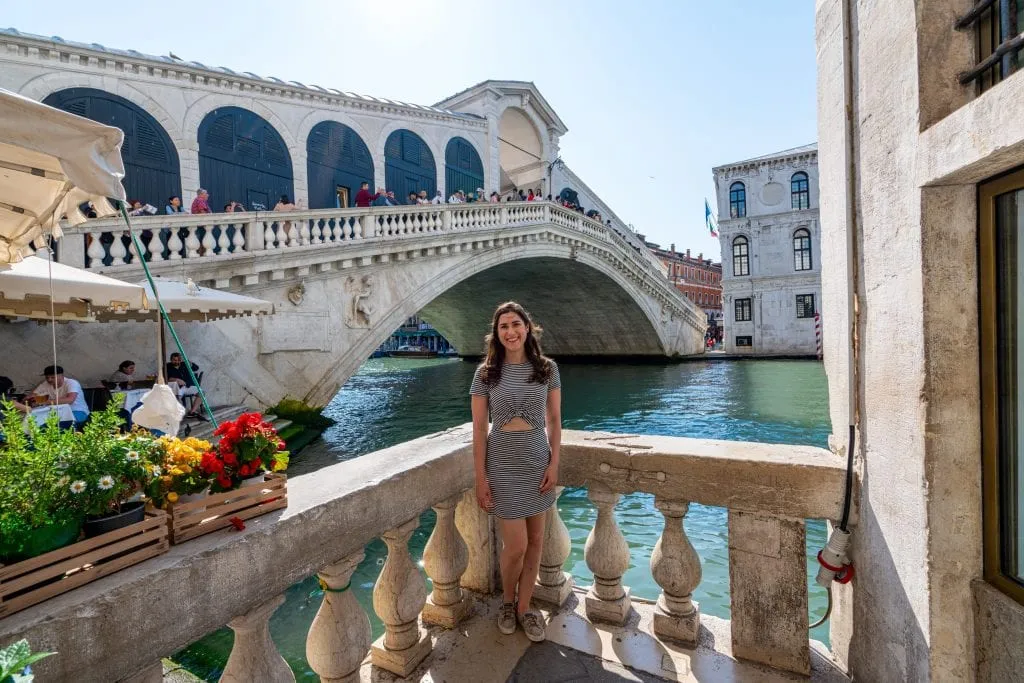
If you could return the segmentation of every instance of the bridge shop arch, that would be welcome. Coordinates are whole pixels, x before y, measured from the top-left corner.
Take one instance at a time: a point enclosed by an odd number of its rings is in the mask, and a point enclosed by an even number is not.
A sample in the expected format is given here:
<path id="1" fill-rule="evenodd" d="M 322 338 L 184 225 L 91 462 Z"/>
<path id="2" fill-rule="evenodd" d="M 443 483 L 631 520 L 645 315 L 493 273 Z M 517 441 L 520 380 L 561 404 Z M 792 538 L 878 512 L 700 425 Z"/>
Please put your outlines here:
<path id="1" fill-rule="evenodd" d="M 276 204 L 280 195 L 285 194 L 294 200 L 294 185 L 291 159 L 286 145 L 280 134 L 263 118 L 248 110 L 231 105 L 213 110 L 205 116 L 198 129 L 200 184 L 210 193 L 211 208 L 216 211 L 229 201 L 241 201 L 247 210 L 255 210 L 257 204 L 269 210 Z"/>
<path id="2" fill-rule="evenodd" d="M 356 194 L 362 182 L 368 182 L 372 191 L 374 184 L 374 164 L 367 145 L 353 129 L 336 121 L 322 121 L 312 128 L 307 139 L 307 171 L 309 208 L 314 209 L 354 206 Z"/>
<path id="3" fill-rule="evenodd" d="M 475 148 L 466 139 L 459 137 L 453 137 L 447 144 L 445 155 L 445 191 L 450 195 L 459 189 L 466 193 L 475 192 L 479 188 L 485 188 L 484 181 L 483 163 Z"/>
<path id="4" fill-rule="evenodd" d="M 396 198 L 400 203 L 404 203 L 409 193 L 425 190 L 430 198 L 434 196 L 437 186 L 437 172 L 434 157 L 425 141 L 416 134 L 406 129 L 399 129 L 389 135 L 385 144 L 385 184 L 387 189 L 394 192 Z"/>
<path id="5" fill-rule="evenodd" d="M 526 190 L 542 188 L 545 184 L 547 169 L 543 156 L 543 146 L 540 133 L 534 123 L 524 110 L 514 107 L 509 107 L 504 110 L 499 121 L 499 158 L 501 173 L 500 186 L 503 193 L 515 188 Z"/>
<path id="6" fill-rule="evenodd" d="M 82 87 L 65 89 L 52 93 L 43 100 L 45 104 L 122 130 L 125 136 L 122 150 L 125 172 L 124 186 L 129 199 L 137 199 L 162 209 L 169 197 L 182 194 L 178 153 L 167 132 L 154 117 L 136 104 L 117 95 L 98 89 Z"/>

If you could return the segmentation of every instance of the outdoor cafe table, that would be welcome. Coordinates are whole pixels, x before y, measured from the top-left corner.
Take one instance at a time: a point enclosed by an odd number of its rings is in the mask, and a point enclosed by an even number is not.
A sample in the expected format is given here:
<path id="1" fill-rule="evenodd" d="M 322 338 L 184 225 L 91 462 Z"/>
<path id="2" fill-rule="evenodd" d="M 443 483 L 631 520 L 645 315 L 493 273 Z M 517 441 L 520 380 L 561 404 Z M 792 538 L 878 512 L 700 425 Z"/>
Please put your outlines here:
<path id="1" fill-rule="evenodd" d="M 135 389 L 124 391 L 119 391 L 115 390 L 115 393 L 123 396 L 123 401 L 122 408 L 126 410 L 130 411 L 139 403 L 140 403 L 144 395 L 150 391 L 149 387 L 140 389 Z"/>
<path id="2" fill-rule="evenodd" d="M 60 404 L 55 406 L 45 406 L 34 408 L 30 411 L 31 418 L 35 420 L 38 425 L 43 425 L 52 411 L 56 410 L 59 422 L 75 422 L 75 417 L 69 404 Z"/>

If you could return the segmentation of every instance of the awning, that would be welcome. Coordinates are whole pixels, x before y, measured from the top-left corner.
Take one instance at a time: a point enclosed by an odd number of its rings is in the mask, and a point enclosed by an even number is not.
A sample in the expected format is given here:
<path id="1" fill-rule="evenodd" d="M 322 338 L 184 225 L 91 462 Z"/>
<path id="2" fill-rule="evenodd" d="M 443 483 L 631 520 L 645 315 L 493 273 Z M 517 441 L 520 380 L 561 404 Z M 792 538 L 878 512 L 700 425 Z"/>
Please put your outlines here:
<path id="1" fill-rule="evenodd" d="M 190 280 L 183 282 L 176 280 L 158 277 L 153 277 L 161 301 L 170 319 L 175 322 L 209 321 L 249 315 L 271 314 L 275 311 L 272 302 L 196 285 Z M 155 298 L 148 282 L 142 281 L 139 285 L 144 288 L 148 296 L 150 307 L 148 311 L 131 310 L 125 314 L 105 314 L 97 317 L 100 321 L 122 320 L 155 321 L 160 317 Z"/>
<path id="2" fill-rule="evenodd" d="M 55 262 L 51 263 L 39 256 L 30 256 L 16 263 L 0 265 L 0 315 L 50 320 L 51 314 L 50 307 L 51 285 L 55 315 L 58 320 L 92 320 L 101 313 L 115 318 L 127 311 L 148 308 L 146 291 L 143 287 Z M 50 276 L 52 268 L 52 284 Z"/>
<path id="3" fill-rule="evenodd" d="M 30 244 L 48 233 L 60 236 L 59 220 L 66 215 L 69 224 L 81 223 L 86 217 L 77 209 L 82 204 L 91 201 L 99 217 L 114 215 L 115 209 L 105 198 L 125 200 L 125 192 L 120 180 L 125 176 L 121 157 L 122 131 L 54 108 L 0 88 L 0 263 L 18 262 L 25 255 Z"/>

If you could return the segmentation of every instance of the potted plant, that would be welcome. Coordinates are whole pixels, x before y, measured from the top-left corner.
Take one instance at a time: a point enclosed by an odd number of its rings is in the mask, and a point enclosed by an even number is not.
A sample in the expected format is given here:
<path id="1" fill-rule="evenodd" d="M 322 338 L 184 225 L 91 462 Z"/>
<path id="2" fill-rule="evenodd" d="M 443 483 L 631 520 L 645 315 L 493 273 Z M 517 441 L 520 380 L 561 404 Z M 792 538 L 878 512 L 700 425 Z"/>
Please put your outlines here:
<path id="1" fill-rule="evenodd" d="M 11 563 L 40 555 L 72 543 L 78 539 L 82 527 L 83 515 L 75 504 L 69 478 L 63 470 L 67 455 L 73 451 L 75 435 L 73 431 L 60 429 L 54 413 L 42 427 L 24 417 L 10 402 L 4 401 L 2 407 L 2 428 L 6 439 L 0 448 L 0 564 Z"/>
<path id="2" fill-rule="evenodd" d="M 0 649 L 0 683 L 32 683 L 34 677 L 31 671 L 31 665 L 40 660 L 55 654 L 54 652 L 48 652 L 32 653 L 28 641 L 23 639 Z"/>
<path id="3" fill-rule="evenodd" d="M 278 436 L 276 430 L 257 413 L 245 413 L 233 421 L 222 423 L 213 434 L 221 438 L 216 447 L 202 456 L 201 471 L 212 479 L 211 492 L 220 492 L 233 490 L 241 486 L 256 484 L 263 481 L 263 474 L 269 471 L 278 472 L 286 469 L 289 455 L 282 440 Z"/>
<path id="4" fill-rule="evenodd" d="M 202 470 L 201 465 L 203 455 L 211 450 L 211 444 L 207 441 L 192 437 L 181 439 L 165 436 L 158 440 L 159 449 L 158 456 L 150 467 L 151 479 L 145 490 L 146 495 L 156 507 L 165 508 L 168 503 L 186 502 L 205 495 L 211 485 L 211 477 Z"/>
<path id="5" fill-rule="evenodd" d="M 141 500 L 132 500 L 153 478 L 153 459 L 159 460 L 161 449 L 157 438 L 146 430 L 137 429 L 125 434 L 120 433 L 121 420 L 115 403 L 106 409 L 92 414 L 91 418 L 72 442 L 74 447 L 68 459 L 65 473 L 70 479 L 70 487 L 76 507 L 85 514 L 84 530 L 86 537 L 93 537 L 141 521 L 145 514 L 145 503 Z"/>

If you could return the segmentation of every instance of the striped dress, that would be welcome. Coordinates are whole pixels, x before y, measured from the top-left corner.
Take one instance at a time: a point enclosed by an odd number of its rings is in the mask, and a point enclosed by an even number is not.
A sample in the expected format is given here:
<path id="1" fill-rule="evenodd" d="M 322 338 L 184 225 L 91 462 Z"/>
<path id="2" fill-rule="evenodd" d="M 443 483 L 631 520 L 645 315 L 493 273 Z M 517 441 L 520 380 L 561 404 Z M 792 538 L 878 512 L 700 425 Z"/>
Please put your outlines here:
<path id="1" fill-rule="evenodd" d="M 493 500 L 493 514 L 502 519 L 521 519 L 544 512 L 555 502 L 555 488 L 541 495 L 539 488 L 550 460 L 550 449 L 545 428 L 545 422 L 548 392 L 561 388 L 558 366 L 551 360 L 551 371 L 548 381 L 543 384 L 530 382 L 534 367 L 529 363 L 503 364 L 500 382 L 492 386 L 484 382 L 482 365 L 476 370 L 469 394 L 487 397 L 491 426 L 487 441 L 485 469 Z M 518 416 L 534 427 L 527 431 L 502 431 L 501 427 Z"/>

